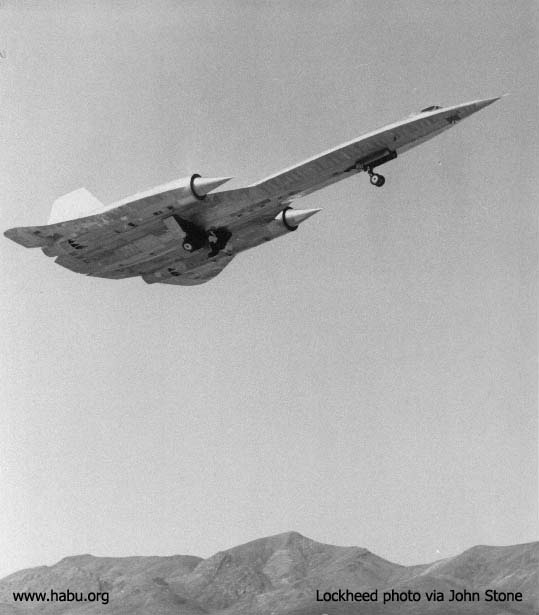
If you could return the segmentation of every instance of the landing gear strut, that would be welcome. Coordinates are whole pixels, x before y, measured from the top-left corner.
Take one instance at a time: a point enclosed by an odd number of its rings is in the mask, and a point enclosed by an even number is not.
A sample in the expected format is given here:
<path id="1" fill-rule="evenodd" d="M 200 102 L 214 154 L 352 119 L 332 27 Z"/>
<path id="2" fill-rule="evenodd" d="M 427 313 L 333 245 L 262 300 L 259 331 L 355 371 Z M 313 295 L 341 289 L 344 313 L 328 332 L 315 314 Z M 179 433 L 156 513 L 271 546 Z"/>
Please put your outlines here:
<path id="1" fill-rule="evenodd" d="M 197 225 L 188 220 L 183 219 L 178 216 L 174 216 L 174 219 L 185 235 L 182 242 L 183 249 L 187 252 L 194 252 L 202 248 L 206 243 L 206 235 L 203 229 L 199 228 Z"/>

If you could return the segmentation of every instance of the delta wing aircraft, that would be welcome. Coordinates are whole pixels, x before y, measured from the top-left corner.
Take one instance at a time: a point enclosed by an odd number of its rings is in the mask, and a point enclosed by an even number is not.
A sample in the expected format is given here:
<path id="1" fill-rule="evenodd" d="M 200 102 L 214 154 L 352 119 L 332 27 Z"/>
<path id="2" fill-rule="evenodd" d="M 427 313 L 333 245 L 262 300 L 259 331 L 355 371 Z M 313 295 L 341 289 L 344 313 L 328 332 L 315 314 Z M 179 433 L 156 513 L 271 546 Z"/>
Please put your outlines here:
<path id="1" fill-rule="evenodd" d="M 374 170 L 410 149 L 443 132 L 461 120 L 499 99 L 493 98 L 447 107 L 431 106 L 405 119 L 338 146 L 253 184 L 234 189 L 214 191 L 231 178 L 203 178 L 197 174 L 162 185 L 106 206 L 83 187 L 55 200 L 48 225 L 14 228 L 4 232 L 7 237 L 27 248 L 40 247 L 47 256 L 55 257 L 56 263 L 77 273 L 111 279 L 120 279 L 139 276 L 146 282 L 185 285 L 201 284 L 218 275 L 236 254 L 296 230 L 300 224 L 320 209 L 292 209 L 292 201 L 361 172 L 367 173 L 373 186 L 382 187 L 386 179 Z"/>

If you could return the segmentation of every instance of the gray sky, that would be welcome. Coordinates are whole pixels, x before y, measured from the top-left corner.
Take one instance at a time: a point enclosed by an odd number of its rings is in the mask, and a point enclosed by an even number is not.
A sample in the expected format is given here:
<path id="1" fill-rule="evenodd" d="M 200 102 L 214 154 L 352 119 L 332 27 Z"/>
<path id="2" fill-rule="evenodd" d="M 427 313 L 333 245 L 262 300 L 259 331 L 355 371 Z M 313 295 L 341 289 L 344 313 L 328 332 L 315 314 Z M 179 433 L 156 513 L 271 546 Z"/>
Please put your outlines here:
<path id="1" fill-rule="evenodd" d="M 390 560 L 407 564 L 439 559 L 478 544 L 509 544 L 537 539 L 537 337 L 536 332 L 538 67 L 537 4 L 531 1 L 350 2 L 5 2 L 0 5 L 0 57 L 2 156 L 0 228 L 45 223 L 54 199 L 83 185 L 106 203 L 190 173 L 257 179 L 431 104 L 454 104 L 507 92 L 511 95 L 385 167 L 386 187 L 373 189 L 365 176 L 349 179 L 301 201 L 296 206 L 325 208 L 296 233 L 241 255 L 212 283 L 191 288 L 87 278 L 58 267 L 38 250 L 26 250 L 1 237 L 0 542 L 0 574 L 86 552 L 101 555 L 189 553 L 204 556 L 257 537 L 293 529 L 321 542 L 363 546 Z"/>

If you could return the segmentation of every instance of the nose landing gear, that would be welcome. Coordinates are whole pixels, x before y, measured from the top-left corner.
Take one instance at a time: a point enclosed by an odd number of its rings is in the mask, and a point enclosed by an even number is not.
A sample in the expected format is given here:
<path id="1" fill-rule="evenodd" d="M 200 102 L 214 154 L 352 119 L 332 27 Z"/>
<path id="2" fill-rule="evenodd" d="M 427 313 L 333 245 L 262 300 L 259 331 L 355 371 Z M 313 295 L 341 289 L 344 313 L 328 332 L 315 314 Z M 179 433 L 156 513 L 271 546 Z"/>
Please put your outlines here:
<path id="1" fill-rule="evenodd" d="M 378 187 L 382 187 L 385 183 L 385 178 L 383 175 L 379 174 L 373 172 L 372 168 L 368 168 L 368 173 L 370 177 L 370 183 L 374 186 Z"/>
<path id="2" fill-rule="evenodd" d="M 385 185 L 385 177 L 382 175 L 374 172 L 374 168 L 379 166 L 396 158 L 397 158 L 397 152 L 389 149 L 384 149 L 367 156 L 357 161 L 349 170 L 356 169 L 354 170 L 366 172 L 369 176 L 371 185 L 378 187 Z"/>

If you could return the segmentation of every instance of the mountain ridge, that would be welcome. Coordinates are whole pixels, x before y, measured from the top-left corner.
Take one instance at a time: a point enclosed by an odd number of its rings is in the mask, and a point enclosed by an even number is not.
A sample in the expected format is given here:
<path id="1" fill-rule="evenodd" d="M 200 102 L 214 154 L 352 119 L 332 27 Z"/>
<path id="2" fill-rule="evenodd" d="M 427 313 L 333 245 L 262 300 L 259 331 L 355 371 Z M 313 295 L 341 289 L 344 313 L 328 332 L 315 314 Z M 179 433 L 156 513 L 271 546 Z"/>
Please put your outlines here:
<path id="1" fill-rule="evenodd" d="M 539 541 L 501 547 L 477 545 L 458 555 L 426 564 L 406 566 L 390 562 L 361 547 L 342 547 L 320 543 L 293 531 L 254 540 L 219 552 L 207 558 L 185 555 L 157 556 L 99 557 L 88 554 L 68 556 L 51 566 L 40 566 L 15 572 L 0 580 L 0 615 L 22 615 L 39 612 L 48 615 L 144 614 L 167 615 L 278 615 L 354 614 L 371 615 L 401 613 L 452 613 L 486 615 L 539 614 Z M 503 592 L 522 592 L 523 602 L 487 602 L 483 599 L 475 602 L 427 602 L 424 593 L 435 588 L 448 596 L 465 589 L 483 595 L 487 589 Z M 14 602 L 13 592 L 48 592 L 52 589 L 57 593 L 69 590 L 89 597 L 91 592 L 108 593 L 109 602 Z M 321 602 L 318 598 L 326 593 L 340 590 L 363 593 L 378 590 L 378 602 Z M 400 593 L 410 591 L 422 596 L 420 602 L 402 601 L 382 603 L 382 592 L 391 590 Z"/>

